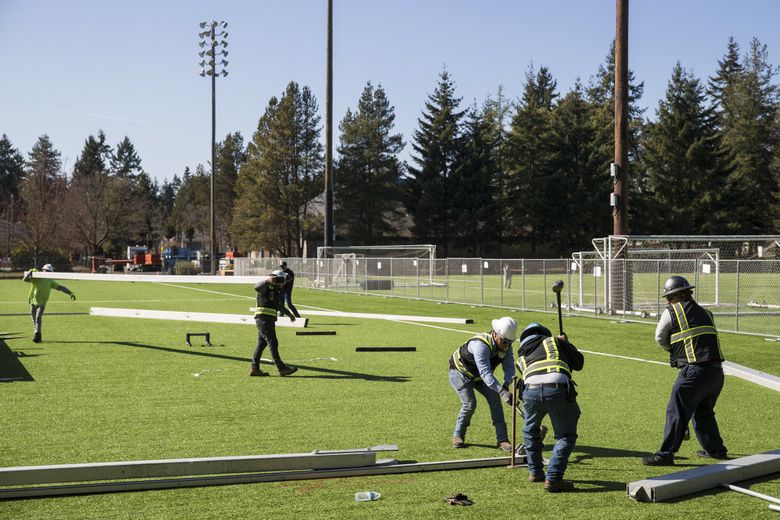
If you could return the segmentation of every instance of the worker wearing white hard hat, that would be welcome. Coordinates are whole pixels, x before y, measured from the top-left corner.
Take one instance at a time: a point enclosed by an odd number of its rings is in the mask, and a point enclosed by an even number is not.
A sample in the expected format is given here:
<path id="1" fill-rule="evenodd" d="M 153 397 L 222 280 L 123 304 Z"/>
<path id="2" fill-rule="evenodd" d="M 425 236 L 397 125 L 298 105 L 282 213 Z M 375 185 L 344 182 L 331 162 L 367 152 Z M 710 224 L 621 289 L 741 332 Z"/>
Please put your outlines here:
<path id="1" fill-rule="evenodd" d="M 31 283 L 28 299 L 30 306 L 30 311 L 34 329 L 33 342 L 38 343 L 42 341 L 42 319 L 52 288 L 69 295 L 72 301 L 76 299 L 75 294 L 66 287 L 59 284 L 56 280 L 49 278 L 39 278 L 35 277 L 34 273 L 39 272 L 53 272 L 54 268 L 51 264 L 47 263 L 40 270 L 34 269 L 25 272 L 23 276 L 23 281 Z"/>
<path id="2" fill-rule="evenodd" d="M 509 388 L 515 373 L 512 344 L 517 337 L 518 327 L 516 321 L 510 317 L 504 317 L 492 321 L 492 330 L 488 333 L 475 335 L 458 348 L 449 359 L 449 377 L 451 385 L 461 399 L 461 409 L 456 421 L 452 444 L 452 448 L 464 448 L 466 432 L 477 405 L 475 391 L 481 393 L 487 401 L 490 408 L 492 421 L 495 429 L 497 447 L 504 451 L 512 451 L 512 446 L 508 439 L 507 428 L 501 403 L 503 400 L 507 405 L 512 406 L 512 395 Z M 499 365 L 503 366 L 504 384 L 499 383 L 493 372 Z"/>

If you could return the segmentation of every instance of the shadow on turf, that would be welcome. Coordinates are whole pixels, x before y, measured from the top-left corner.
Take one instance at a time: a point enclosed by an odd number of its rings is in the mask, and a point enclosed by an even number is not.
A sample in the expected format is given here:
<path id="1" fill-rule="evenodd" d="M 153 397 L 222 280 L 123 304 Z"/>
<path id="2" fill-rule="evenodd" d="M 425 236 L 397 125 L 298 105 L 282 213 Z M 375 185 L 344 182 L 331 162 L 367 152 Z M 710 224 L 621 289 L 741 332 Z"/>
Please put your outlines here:
<path id="1" fill-rule="evenodd" d="M 23 352 L 15 352 L 10 349 L 4 340 L 0 339 L 0 382 L 12 382 L 19 381 L 30 382 L 35 380 L 21 362 L 19 358 L 24 357 L 32 357 L 37 355 L 28 355 Z"/>
<path id="2" fill-rule="evenodd" d="M 409 380 L 409 376 L 388 376 L 368 374 L 296 364 L 294 366 L 302 370 L 314 372 L 324 373 L 324 375 L 315 375 L 307 376 L 301 374 L 294 376 L 298 378 L 305 377 L 315 378 L 350 379 L 362 379 L 368 381 L 397 382 L 405 382 Z M 242 357 L 206 352 L 151 345 L 129 342 L 91 341 L 87 342 L 83 341 L 60 341 L 55 343 L 90 344 L 103 344 L 150 349 L 168 352 L 199 356 L 238 361 L 245 363 L 251 363 L 251 359 Z M 263 361 L 263 364 L 274 364 L 271 362 Z"/>

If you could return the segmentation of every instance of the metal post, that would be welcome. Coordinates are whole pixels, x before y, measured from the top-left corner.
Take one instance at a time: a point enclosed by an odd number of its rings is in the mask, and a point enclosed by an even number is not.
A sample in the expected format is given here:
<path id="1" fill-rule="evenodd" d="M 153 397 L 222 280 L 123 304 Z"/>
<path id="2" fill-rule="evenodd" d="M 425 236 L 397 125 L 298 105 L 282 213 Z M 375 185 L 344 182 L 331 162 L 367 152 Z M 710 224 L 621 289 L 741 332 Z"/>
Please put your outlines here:
<path id="1" fill-rule="evenodd" d="M 656 286 L 657 290 L 656 305 L 656 316 L 657 320 L 660 320 L 660 313 L 661 313 L 660 309 L 661 295 L 660 291 L 661 283 L 661 261 L 657 259 L 657 282 Z"/>
<path id="2" fill-rule="evenodd" d="M 504 307 L 504 291 L 506 282 L 506 278 L 503 274 L 505 271 L 505 265 L 503 260 L 499 261 L 500 282 L 500 305 Z"/>
<path id="3" fill-rule="evenodd" d="M 547 291 L 546 268 L 546 259 L 542 259 L 543 265 L 542 263 L 543 271 L 543 300 L 544 298 L 543 306 L 542 310 L 545 311 L 547 308 Z"/>
<path id="4" fill-rule="evenodd" d="M 629 110 L 628 101 L 628 78 L 629 74 L 628 65 L 628 0 L 616 0 L 615 70 L 614 120 L 614 139 L 615 143 L 614 162 L 617 166 L 613 192 L 617 197 L 613 213 L 613 235 L 628 235 L 628 114 Z"/>
<path id="5" fill-rule="evenodd" d="M 332 80 L 333 72 L 333 4 L 332 0 L 327 0 L 327 51 L 326 94 L 326 110 L 325 133 L 326 146 L 325 155 L 325 188 L 324 245 L 328 247 L 333 245 L 334 235 L 333 208 L 333 186 L 332 153 L 332 122 L 333 116 L 332 112 L 333 84 Z"/>
<path id="6" fill-rule="evenodd" d="M 480 287 L 481 295 L 480 302 L 483 306 L 484 304 L 484 272 L 483 274 L 484 261 L 481 257 L 479 260 L 480 264 Z"/>
<path id="7" fill-rule="evenodd" d="M 417 298 L 419 301 L 420 295 L 420 288 L 419 269 L 419 259 L 414 261 L 416 269 L 416 285 L 417 291 L 416 289 L 417 294 Z"/>
<path id="8" fill-rule="evenodd" d="M 445 302 L 449 302 L 449 258 L 445 258 Z"/>
<path id="9" fill-rule="evenodd" d="M 735 312 L 735 331 L 739 331 L 739 309 L 740 301 L 739 297 L 740 289 L 740 262 L 738 259 L 736 262 L 736 295 Z"/>
<path id="10" fill-rule="evenodd" d="M 525 259 L 521 259 L 521 264 L 522 286 L 522 293 L 521 298 L 522 304 L 522 308 L 526 310 L 526 284 L 525 263 Z"/>
<path id="11" fill-rule="evenodd" d="M 213 56 L 211 68 L 212 98 L 212 126 L 210 192 L 210 271 L 213 276 L 216 272 L 216 241 L 215 194 L 216 190 L 215 185 L 216 155 L 216 95 L 215 91 L 216 87 L 216 39 L 215 28 L 212 27 L 211 35 Z"/>

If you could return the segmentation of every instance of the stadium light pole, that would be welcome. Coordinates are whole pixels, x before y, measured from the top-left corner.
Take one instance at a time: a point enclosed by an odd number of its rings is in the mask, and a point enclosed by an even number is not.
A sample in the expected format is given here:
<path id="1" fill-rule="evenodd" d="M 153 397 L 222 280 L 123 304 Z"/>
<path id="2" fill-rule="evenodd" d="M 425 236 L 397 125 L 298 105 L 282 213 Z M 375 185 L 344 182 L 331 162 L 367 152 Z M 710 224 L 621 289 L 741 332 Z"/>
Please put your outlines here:
<path id="1" fill-rule="evenodd" d="M 327 45 L 326 58 L 327 62 L 326 71 L 326 111 L 325 134 L 326 145 L 325 156 L 325 169 L 324 176 L 325 186 L 324 247 L 334 246 L 334 242 L 333 201 L 333 186 L 332 135 L 332 117 L 332 105 L 333 91 L 332 87 L 333 67 L 333 0 L 327 0 Z"/>
<path id="2" fill-rule="evenodd" d="M 223 21 L 218 22 L 212 21 L 204 21 L 199 24 L 202 30 L 199 34 L 200 41 L 199 45 L 200 49 L 199 53 L 201 70 L 200 77 L 211 77 L 212 95 L 212 128 L 211 151 L 210 200 L 210 273 L 215 275 L 217 262 L 215 201 L 216 195 L 215 177 L 216 157 L 216 78 L 220 75 L 225 78 L 228 74 L 226 68 L 228 63 L 225 59 L 228 54 L 226 47 L 228 34 L 225 30 L 228 24 Z M 221 61 L 217 63 L 218 56 L 222 56 Z M 216 33 L 219 27 L 220 32 Z M 217 50 L 221 46 L 221 50 Z"/>

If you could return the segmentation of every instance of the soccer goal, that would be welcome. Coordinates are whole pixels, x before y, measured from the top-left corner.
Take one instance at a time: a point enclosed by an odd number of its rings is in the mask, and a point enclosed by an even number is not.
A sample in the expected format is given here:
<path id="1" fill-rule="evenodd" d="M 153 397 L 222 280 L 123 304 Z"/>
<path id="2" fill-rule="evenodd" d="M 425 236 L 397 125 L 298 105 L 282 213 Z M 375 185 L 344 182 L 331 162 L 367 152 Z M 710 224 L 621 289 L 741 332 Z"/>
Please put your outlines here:
<path id="1" fill-rule="evenodd" d="M 436 246 L 431 244 L 415 244 L 409 245 L 359 246 L 339 246 L 317 247 L 317 272 L 315 286 L 326 288 L 375 287 L 380 288 L 393 283 L 381 284 L 381 280 L 397 280 L 406 279 L 405 283 L 413 283 L 432 284 L 435 268 Z"/>

